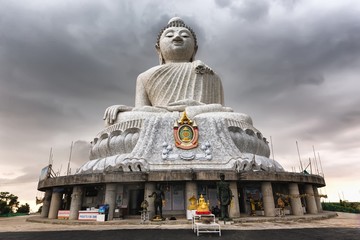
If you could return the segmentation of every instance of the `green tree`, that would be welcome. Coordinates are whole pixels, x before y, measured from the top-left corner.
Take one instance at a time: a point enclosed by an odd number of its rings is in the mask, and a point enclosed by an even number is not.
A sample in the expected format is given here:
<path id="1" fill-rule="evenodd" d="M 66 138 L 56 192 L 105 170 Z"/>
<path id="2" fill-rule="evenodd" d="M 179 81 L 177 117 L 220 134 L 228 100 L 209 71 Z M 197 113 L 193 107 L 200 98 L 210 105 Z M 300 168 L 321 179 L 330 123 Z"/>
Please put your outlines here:
<path id="1" fill-rule="evenodd" d="M 18 200 L 18 196 L 13 195 L 8 192 L 0 192 L 0 214 L 5 214 L 12 213 L 18 208 L 19 204 Z"/>
<path id="2" fill-rule="evenodd" d="M 17 210 L 17 213 L 29 213 L 30 211 L 30 207 L 28 203 L 25 203 L 25 205 L 21 205 Z"/>
<path id="3" fill-rule="evenodd" d="M 11 208 L 8 206 L 6 201 L 0 200 L 0 214 L 7 214 L 11 212 Z"/>

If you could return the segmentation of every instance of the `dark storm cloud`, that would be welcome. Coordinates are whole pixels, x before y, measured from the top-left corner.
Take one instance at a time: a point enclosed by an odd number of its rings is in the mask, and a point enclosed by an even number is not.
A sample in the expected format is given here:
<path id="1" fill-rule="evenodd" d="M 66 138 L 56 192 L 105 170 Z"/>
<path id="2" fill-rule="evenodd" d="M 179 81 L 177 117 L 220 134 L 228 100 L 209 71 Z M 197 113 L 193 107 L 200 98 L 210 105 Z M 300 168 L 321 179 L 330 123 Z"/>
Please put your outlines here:
<path id="1" fill-rule="evenodd" d="M 219 62 L 224 62 L 222 69 L 226 95 L 230 103 L 236 99 L 241 99 L 240 104 L 235 108 L 249 110 L 258 108 L 270 109 L 274 115 L 279 115 L 287 109 L 299 119 L 319 116 L 320 114 L 324 114 L 330 118 L 338 118 L 337 114 L 342 114 L 348 110 L 356 108 L 358 101 L 352 101 L 337 112 L 333 112 L 328 108 L 322 106 L 331 105 L 334 99 L 321 98 L 319 92 L 324 91 L 327 80 L 327 76 L 350 66 L 352 73 L 356 74 L 359 63 L 360 49 L 360 31 L 359 18 L 356 10 L 344 12 L 335 11 L 321 12 L 310 18 L 304 15 L 302 21 L 293 21 L 290 15 L 288 21 L 280 21 L 271 20 L 260 23 L 244 23 L 239 20 L 234 20 L 229 28 L 222 26 L 223 34 L 219 34 L 216 40 L 222 46 L 227 46 L 226 50 L 215 52 Z M 329 121 L 325 118 L 320 125 Z"/>
<path id="2" fill-rule="evenodd" d="M 9 84 L 25 85 L 26 89 L 35 93 L 40 91 L 51 92 L 55 95 L 73 97 L 89 97 L 101 89 L 108 91 L 122 90 L 115 82 L 119 77 L 112 61 L 113 56 L 105 54 L 117 51 L 121 56 L 121 49 L 114 47 L 115 39 L 119 39 L 117 44 L 121 46 L 121 38 L 115 33 L 111 32 L 114 36 L 109 36 L 107 32 L 101 32 L 102 28 L 97 25 L 101 20 L 101 14 L 106 14 L 105 9 L 90 4 L 81 9 L 75 9 L 66 12 L 56 11 L 43 12 L 27 11 L 20 8 L 15 9 L 22 12 L 14 17 L 10 8 L 10 13 L 4 13 L 0 24 L 3 33 L 1 37 L 2 53 L 2 59 L 6 59 L 6 63 L 2 65 L 3 72 L 9 72 L 5 81 Z M 130 35 L 125 39 L 133 40 Z M 101 47 L 94 49 L 97 45 Z"/>
<path id="3" fill-rule="evenodd" d="M 2 138 L 3 146 L 12 144 L 20 137 L 28 142 L 38 139 L 45 140 L 50 130 L 54 136 L 57 131 L 66 131 L 66 128 L 76 128 L 92 114 L 93 109 L 88 110 L 90 106 L 94 107 L 101 105 L 102 113 L 105 107 L 118 100 L 128 104 L 132 103 L 136 76 L 140 72 L 135 68 L 131 67 L 138 59 L 129 56 L 138 49 L 137 38 L 134 32 L 124 33 L 122 28 L 112 28 L 115 23 L 121 25 L 120 16 L 115 15 L 108 20 L 104 19 L 108 11 L 102 4 L 76 4 L 70 8 L 64 5 L 59 4 L 58 8 L 39 10 L 5 1 L 0 10 L 1 19 L 0 24 L 1 31 L 0 38 L 0 66 L 1 95 L 0 107 L 1 113 L 0 120 L 3 126 L 13 129 L 22 129 L 27 134 L 12 134 L 2 131 L 1 135 L 7 138 Z M 108 27 L 103 21 L 112 22 Z M 109 100 L 107 104 L 101 103 Z M 101 115 L 97 117 L 101 121 Z"/>
<path id="4" fill-rule="evenodd" d="M 74 142 L 71 160 L 71 164 L 75 164 L 73 165 L 78 168 L 79 167 L 85 163 L 88 159 L 89 154 L 91 147 L 90 143 L 87 141 L 79 140 L 75 142 Z"/>
<path id="5" fill-rule="evenodd" d="M 275 27 L 270 34 L 266 35 L 253 30 L 243 32 L 243 36 L 227 39 L 219 39 L 229 45 L 234 47 L 238 44 L 238 49 L 233 49 L 233 52 L 228 56 L 235 57 L 240 61 L 227 61 L 227 67 L 232 70 L 239 69 L 244 72 L 239 76 L 244 76 L 245 85 L 249 87 L 267 84 L 275 85 L 279 84 L 283 87 L 293 87 L 294 85 L 311 84 L 319 85 L 325 81 L 323 72 L 331 70 L 332 71 L 343 68 L 359 60 L 360 44 L 359 25 L 337 24 L 326 32 L 322 31 L 323 25 L 327 25 L 327 20 L 323 19 L 323 24 L 305 26 L 311 29 L 308 36 L 301 38 L 302 35 L 309 33 L 303 33 L 301 28 L 283 23 L 285 25 L 277 27 L 285 29 L 286 35 L 282 32 L 283 30 L 278 31 Z M 358 16 L 349 16 L 356 20 Z M 341 39 L 338 39 L 340 36 L 345 36 Z"/>
<path id="6" fill-rule="evenodd" d="M 240 7 L 236 7 L 232 8 L 232 10 L 233 14 L 237 15 L 242 19 L 249 21 L 255 21 L 260 20 L 268 15 L 269 7 L 270 7 L 268 2 L 264 1 L 257 1 L 245 0 L 247 1 L 243 1 L 243 3 Z"/>
<path id="7" fill-rule="evenodd" d="M 292 73 L 294 77 L 286 76 L 281 81 L 293 82 L 298 80 L 302 73 L 310 71 L 315 72 L 323 69 L 336 67 L 341 68 L 353 63 L 359 56 L 359 26 L 358 22 L 359 18 L 356 9 L 347 11 L 337 9 L 325 11 L 320 9 L 314 16 L 298 16 L 296 20 L 292 15 L 285 16 L 281 19 L 272 18 L 260 23 L 243 22 L 239 19 L 234 19 L 230 22 L 224 22 L 225 25 L 215 31 L 222 31 L 222 34 L 217 34 L 217 43 L 221 46 L 227 46 L 227 50 L 226 54 L 216 55 L 223 58 L 235 58 L 239 61 L 226 61 L 227 65 L 235 69 L 239 67 L 244 70 L 253 74 L 257 72 L 259 76 L 271 74 L 269 78 L 278 73 L 287 74 Z M 308 83 L 309 78 L 304 78 L 304 82 Z M 241 16 L 241 12 L 235 15 Z"/>
<path id="8" fill-rule="evenodd" d="M 233 16 L 242 20 L 249 21 L 257 21 L 262 19 L 267 16 L 269 11 L 270 5 L 268 1 L 258 1 L 246 0 L 240 1 L 220 0 L 215 0 L 215 2 L 219 7 L 224 8 L 229 8 L 229 9 Z"/>
<path id="9" fill-rule="evenodd" d="M 230 0 L 215 0 L 215 2 L 217 5 L 218 6 L 222 8 L 230 6 L 232 1 Z"/>
<path id="10" fill-rule="evenodd" d="M 339 119 L 345 124 L 349 124 L 353 125 L 354 124 L 359 124 L 360 122 L 360 110 L 356 109 L 354 109 L 342 115 L 343 116 Z"/>
<path id="11" fill-rule="evenodd" d="M 5 189 L 5 186 L 10 185 L 23 184 L 37 181 L 40 175 L 41 166 L 37 165 L 32 165 L 34 166 L 28 166 L 20 170 L 24 173 L 22 173 L 18 176 L 14 178 L 10 177 L 11 178 L 4 178 L 0 177 L 0 187 L 1 185 L 2 189 Z M 18 173 L 15 175 L 19 175 L 19 171 Z M 40 170 L 39 168 L 40 166 Z"/>

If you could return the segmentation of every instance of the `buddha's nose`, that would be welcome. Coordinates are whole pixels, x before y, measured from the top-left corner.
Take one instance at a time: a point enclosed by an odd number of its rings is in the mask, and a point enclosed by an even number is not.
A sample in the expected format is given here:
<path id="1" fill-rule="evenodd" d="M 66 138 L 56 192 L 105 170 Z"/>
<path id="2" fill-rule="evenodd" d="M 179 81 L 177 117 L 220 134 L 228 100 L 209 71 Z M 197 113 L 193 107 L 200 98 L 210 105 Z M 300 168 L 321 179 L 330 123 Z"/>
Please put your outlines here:
<path id="1" fill-rule="evenodd" d="M 178 34 L 176 34 L 174 38 L 175 41 L 181 41 L 182 39 L 180 35 Z"/>

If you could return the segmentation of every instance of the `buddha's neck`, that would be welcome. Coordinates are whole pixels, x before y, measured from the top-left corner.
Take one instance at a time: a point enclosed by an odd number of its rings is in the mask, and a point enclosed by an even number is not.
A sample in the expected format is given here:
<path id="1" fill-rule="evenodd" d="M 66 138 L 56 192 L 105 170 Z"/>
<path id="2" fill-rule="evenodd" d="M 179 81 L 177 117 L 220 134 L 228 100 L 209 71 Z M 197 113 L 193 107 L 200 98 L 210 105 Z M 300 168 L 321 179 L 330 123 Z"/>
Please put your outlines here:
<path id="1" fill-rule="evenodd" d="M 182 63 L 191 62 L 189 60 L 185 60 L 181 59 L 182 60 L 175 59 L 171 59 L 173 60 L 165 60 L 165 64 L 172 63 Z"/>

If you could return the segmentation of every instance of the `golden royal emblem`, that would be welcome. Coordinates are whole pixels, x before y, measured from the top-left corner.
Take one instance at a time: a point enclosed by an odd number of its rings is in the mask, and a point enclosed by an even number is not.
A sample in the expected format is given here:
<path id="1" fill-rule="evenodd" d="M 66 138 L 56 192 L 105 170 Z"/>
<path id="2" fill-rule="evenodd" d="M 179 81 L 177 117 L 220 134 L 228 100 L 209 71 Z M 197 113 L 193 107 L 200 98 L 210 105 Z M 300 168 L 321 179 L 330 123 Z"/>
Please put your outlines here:
<path id="1" fill-rule="evenodd" d="M 198 146 L 198 129 L 196 124 L 195 121 L 191 120 L 187 117 L 186 113 L 184 110 L 182 117 L 174 123 L 174 135 L 176 148 L 177 147 L 185 150 L 194 148 Z"/>

